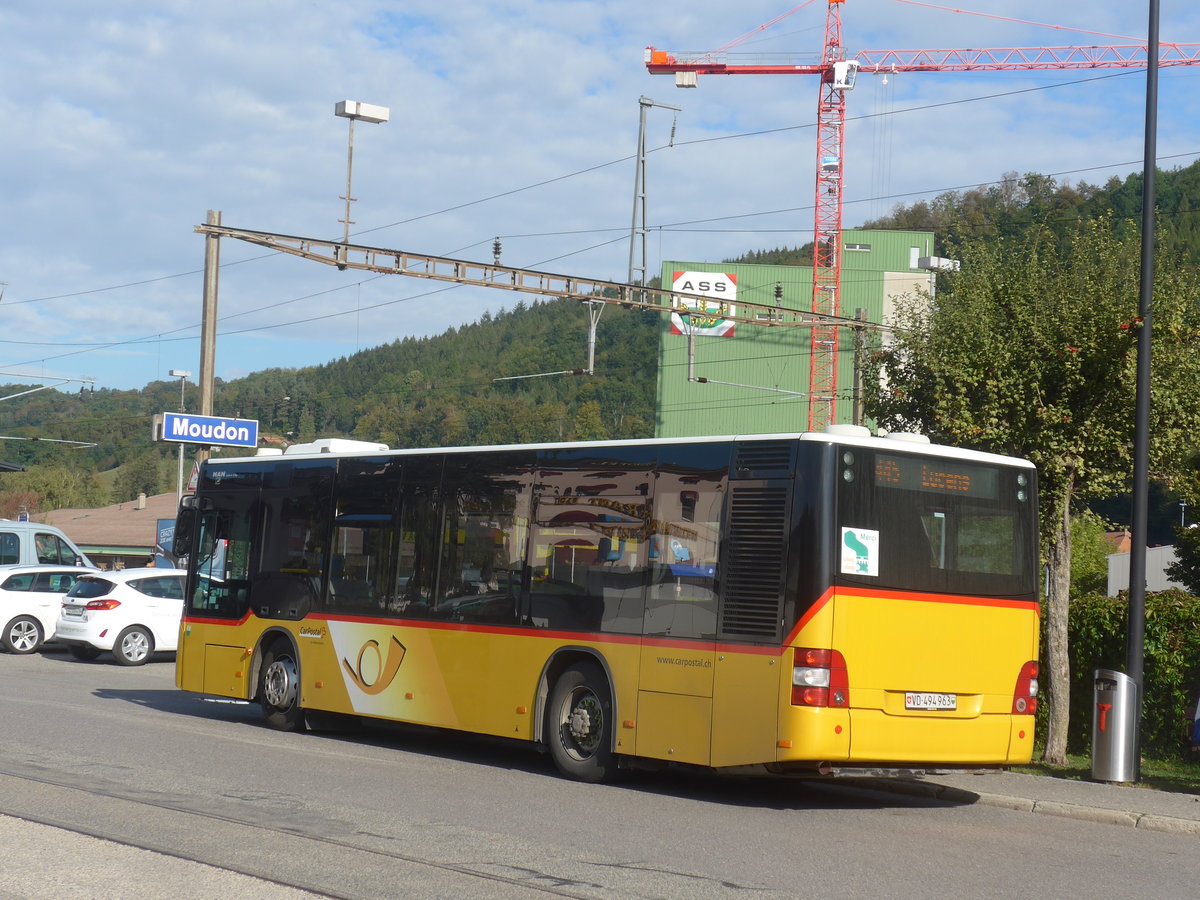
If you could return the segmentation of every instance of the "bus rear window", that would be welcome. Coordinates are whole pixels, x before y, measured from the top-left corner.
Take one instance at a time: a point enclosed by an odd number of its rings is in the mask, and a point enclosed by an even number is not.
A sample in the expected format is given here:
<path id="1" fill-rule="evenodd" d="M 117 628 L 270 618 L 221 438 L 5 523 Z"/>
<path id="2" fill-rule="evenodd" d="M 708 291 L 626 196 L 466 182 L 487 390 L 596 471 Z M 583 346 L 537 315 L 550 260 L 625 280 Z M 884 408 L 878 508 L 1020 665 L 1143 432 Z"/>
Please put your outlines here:
<path id="1" fill-rule="evenodd" d="M 989 596 L 1029 595 L 1036 589 L 1036 537 L 1032 532 L 1029 505 L 1034 503 L 1033 471 L 911 454 L 887 454 L 859 448 L 843 448 L 840 452 L 838 555 L 834 569 L 841 581 L 892 589 Z"/>

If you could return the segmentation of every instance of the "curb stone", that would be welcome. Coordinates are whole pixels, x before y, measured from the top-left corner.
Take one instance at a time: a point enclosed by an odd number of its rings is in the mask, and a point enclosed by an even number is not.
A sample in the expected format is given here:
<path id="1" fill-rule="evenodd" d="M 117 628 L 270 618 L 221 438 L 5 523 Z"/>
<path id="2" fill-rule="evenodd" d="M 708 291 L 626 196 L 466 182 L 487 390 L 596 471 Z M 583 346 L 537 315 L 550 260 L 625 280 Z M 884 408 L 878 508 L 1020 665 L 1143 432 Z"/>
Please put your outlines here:
<path id="1" fill-rule="evenodd" d="M 1200 822 L 1165 816 L 1148 814 L 1140 817 L 1135 827 L 1144 829 L 1176 834 L 1186 834 L 1200 837 Z"/>
<path id="2" fill-rule="evenodd" d="M 1098 823 L 1136 827 L 1139 815 L 1123 811 L 1097 807 L 1091 807 L 1053 801 L 1034 801 L 1033 812 L 1037 813 Z"/>
<path id="3" fill-rule="evenodd" d="M 980 793 L 949 786 L 923 782 L 881 779 L 873 779 L 852 782 L 846 781 L 847 786 L 967 805 L 983 805 L 1017 811 L 1043 814 L 1097 823 L 1144 829 L 1173 834 L 1200 836 L 1200 821 L 1156 814 L 1131 812 L 1122 810 L 998 794 Z"/>

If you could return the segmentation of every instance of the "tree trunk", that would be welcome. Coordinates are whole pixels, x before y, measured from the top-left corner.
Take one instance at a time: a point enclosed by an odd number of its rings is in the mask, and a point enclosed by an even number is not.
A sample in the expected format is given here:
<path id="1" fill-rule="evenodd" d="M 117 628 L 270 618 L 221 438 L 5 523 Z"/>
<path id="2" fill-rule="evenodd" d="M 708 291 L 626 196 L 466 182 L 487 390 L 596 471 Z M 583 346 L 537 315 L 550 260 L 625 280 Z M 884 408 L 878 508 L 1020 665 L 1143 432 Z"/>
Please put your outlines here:
<path id="1" fill-rule="evenodd" d="M 1048 543 L 1047 558 L 1049 581 L 1045 612 L 1046 616 L 1043 683 L 1046 687 L 1044 696 L 1048 702 L 1048 726 L 1042 758 L 1043 763 L 1065 766 L 1070 707 L 1070 663 L 1068 649 L 1068 632 L 1071 556 L 1070 501 L 1073 491 L 1073 477 L 1068 477 L 1064 494 L 1059 500 L 1062 506 L 1054 511 L 1054 530 Z"/>

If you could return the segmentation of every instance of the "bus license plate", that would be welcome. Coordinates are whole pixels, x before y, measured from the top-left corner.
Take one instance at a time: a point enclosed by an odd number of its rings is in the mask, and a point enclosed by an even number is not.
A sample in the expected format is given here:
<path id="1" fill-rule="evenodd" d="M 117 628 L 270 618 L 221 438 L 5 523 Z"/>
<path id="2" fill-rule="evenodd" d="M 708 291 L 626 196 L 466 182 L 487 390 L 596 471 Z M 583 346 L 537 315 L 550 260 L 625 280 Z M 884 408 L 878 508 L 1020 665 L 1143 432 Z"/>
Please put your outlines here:
<path id="1" fill-rule="evenodd" d="M 909 710 L 956 710 L 956 694 L 920 692 L 905 692 L 905 707 Z"/>

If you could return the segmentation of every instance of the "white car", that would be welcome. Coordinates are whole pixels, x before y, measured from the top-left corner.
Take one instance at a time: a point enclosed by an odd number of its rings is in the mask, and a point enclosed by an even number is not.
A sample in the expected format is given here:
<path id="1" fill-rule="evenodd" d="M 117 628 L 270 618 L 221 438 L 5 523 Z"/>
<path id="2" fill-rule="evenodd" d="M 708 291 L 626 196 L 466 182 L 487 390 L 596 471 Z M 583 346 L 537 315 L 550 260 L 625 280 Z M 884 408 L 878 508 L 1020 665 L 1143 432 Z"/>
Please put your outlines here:
<path id="1" fill-rule="evenodd" d="M 144 664 L 155 651 L 176 651 L 182 612 L 186 572 L 178 569 L 146 568 L 109 572 L 95 572 L 81 577 L 63 600 L 55 626 L 56 640 L 66 645 L 74 657 L 81 660 L 95 659 L 104 651 L 111 650 L 118 664 L 133 666 Z"/>
<path id="2" fill-rule="evenodd" d="M 0 622 L 4 622 L 0 640 L 0 646 L 10 653 L 25 654 L 34 652 L 46 641 L 53 639 L 63 597 L 82 575 L 95 573 L 96 569 L 83 567 L 41 565 L 8 566 L 0 570 Z"/>

